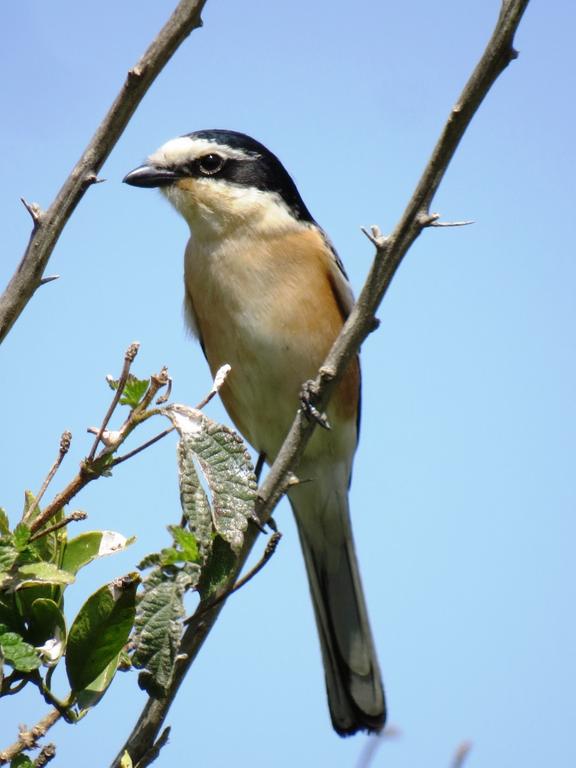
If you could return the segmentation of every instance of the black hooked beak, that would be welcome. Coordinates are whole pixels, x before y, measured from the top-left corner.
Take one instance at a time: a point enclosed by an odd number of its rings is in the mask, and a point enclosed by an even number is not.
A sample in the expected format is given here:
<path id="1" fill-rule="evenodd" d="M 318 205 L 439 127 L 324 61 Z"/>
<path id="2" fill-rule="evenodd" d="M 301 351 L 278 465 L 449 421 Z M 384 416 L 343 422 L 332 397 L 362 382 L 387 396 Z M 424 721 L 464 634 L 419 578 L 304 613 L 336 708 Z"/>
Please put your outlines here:
<path id="1" fill-rule="evenodd" d="M 173 170 L 159 168 L 147 165 L 143 165 L 131 171 L 124 177 L 123 182 L 136 187 L 152 188 L 168 186 L 173 183 L 182 176 Z"/>

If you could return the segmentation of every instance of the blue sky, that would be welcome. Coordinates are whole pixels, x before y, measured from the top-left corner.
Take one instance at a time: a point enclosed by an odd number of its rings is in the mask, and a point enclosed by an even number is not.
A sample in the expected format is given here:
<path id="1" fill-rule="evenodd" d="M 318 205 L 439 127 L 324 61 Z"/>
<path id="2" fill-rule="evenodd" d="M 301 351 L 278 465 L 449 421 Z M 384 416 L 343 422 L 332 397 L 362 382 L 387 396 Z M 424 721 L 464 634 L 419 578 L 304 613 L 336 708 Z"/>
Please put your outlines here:
<path id="1" fill-rule="evenodd" d="M 466 135 L 432 207 L 448 220 L 474 219 L 471 227 L 426 231 L 406 257 L 379 312 L 382 327 L 363 345 L 364 419 L 351 496 L 357 545 L 389 703 L 390 721 L 402 735 L 380 746 L 373 766 L 446 766 L 461 740 L 472 740 L 469 768 L 502 765 L 530 767 L 575 763 L 575 490 L 574 473 L 575 397 L 574 134 L 573 2 L 531 3 L 516 38 L 521 57 L 500 78 Z M 158 194 L 126 187 L 120 179 L 165 140 L 195 129 L 217 127 L 246 131 L 276 151 L 292 174 L 311 212 L 331 236 L 358 292 L 372 260 L 372 249 L 359 227 L 377 222 L 387 232 L 399 217 L 448 113 L 491 33 L 500 6 L 497 0 L 329 3 L 207 2 L 203 29 L 192 34 L 154 85 L 100 174 L 108 181 L 89 190 L 59 242 L 47 271 L 62 277 L 39 291 L 2 347 L 0 440 L 2 503 L 16 520 L 25 488 L 38 490 L 65 428 L 74 432 L 73 448 L 52 490 L 59 490 L 90 446 L 85 427 L 98 424 L 110 398 L 104 375 L 119 372 L 125 347 L 136 338 L 143 344 L 134 371 L 144 376 L 167 364 L 174 379 L 174 400 L 194 405 L 211 385 L 202 354 L 185 333 L 181 310 L 185 225 Z M 172 737 L 158 764 L 229 766 L 356 765 L 367 738 L 339 739 L 330 728 L 314 624 L 296 535 L 287 504 L 276 513 L 285 539 L 264 573 L 230 601 L 169 714 Z M 0 277 L 3 285 L 14 271 L 29 236 L 30 221 L 18 198 L 49 204 L 133 65 L 162 24 L 173 4 L 102 0 L 94 11 L 79 3 L 2 3 L 3 44 L 0 51 L 3 244 Z M 87 568 L 70 592 L 70 618 L 86 595 L 168 539 L 163 528 L 180 517 L 174 443 L 167 440 L 91 487 L 74 502 L 90 516 L 76 531 L 106 527 L 139 537 L 130 552 Z M 133 674 L 117 678 L 104 703 L 74 728 L 61 724 L 52 731 L 61 765 L 108 765 L 144 704 Z M 31 693 L 2 703 L 0 747 L 13 740 L 17 722 L 35 723 L 47 707 Z M 212 404 L 208 415 L 227 420 L 220 404 Z"/>

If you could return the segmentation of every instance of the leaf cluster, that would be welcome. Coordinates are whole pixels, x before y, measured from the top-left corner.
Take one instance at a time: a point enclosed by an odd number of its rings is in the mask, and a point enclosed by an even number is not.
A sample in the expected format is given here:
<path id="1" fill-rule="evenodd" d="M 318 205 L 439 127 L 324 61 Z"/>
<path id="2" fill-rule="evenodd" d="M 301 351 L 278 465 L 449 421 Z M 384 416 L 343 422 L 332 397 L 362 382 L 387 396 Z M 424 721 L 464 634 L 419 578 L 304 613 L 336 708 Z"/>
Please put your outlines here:
<path id="1" fill-rule="evenodd" d="M 183 516 L 181 525 L 167 527 L 173 541 L 170 546 L 148 556 L 140 564 L 140 570 L 152 569 L 143 582 L 143 593 L 138 603 L 134 640 L 133 665 L 141 669 L 139 685 L 155 698 L 166 696 L 172 679 L 181 637 L 185 594 L 192 590 L 198 591 L 204 603 L 216 595 L 236 562 L 237 554 L 242 546 L 244 532 L 253 513 L 257 484 L 250 458 L 239 436 L 230 429 L 211 420 L 198 410 L 179 405 L 170 405 L 164 411 L 178 431 L 180 438 L 177 448 L 177 457 L 181 504 Z"/>
<path id="2" fill-rule="evenodd" d="M 69 539 L 66 526 L 54 529 L 56 524 L 64 520 L 66 510 L 61 510 L 47 523 L 32 535 L 34 522 L 42 513 L 32 494 L 27 494 L 23 518 L 27 523 L 21 522 L 11 531 L 6 513 L 0 509 L 0 676 L 2 681 L 0 696 L 12 695 L 29 683 L 36 685 L 45 698 L 59 708 L 64 716 L 72 721 L 96 701 L 95 685 L 101 696 L 117 669 L 117 657 L 127 641 L 134 620 L 137 577 L 102 587 L 85 602 L 69 627 L 64 612 L 64 592 L 73 583 L 79 570 L 98 558 L 123 550 L 132 542 L 120 534 L 109 531 L 89 531 Z M 51 691 L 51 679 L 54 668 L 64 656 L 70 691 L 62 701 Z M 105 687 L 99 678 L 106 670 Z"/>

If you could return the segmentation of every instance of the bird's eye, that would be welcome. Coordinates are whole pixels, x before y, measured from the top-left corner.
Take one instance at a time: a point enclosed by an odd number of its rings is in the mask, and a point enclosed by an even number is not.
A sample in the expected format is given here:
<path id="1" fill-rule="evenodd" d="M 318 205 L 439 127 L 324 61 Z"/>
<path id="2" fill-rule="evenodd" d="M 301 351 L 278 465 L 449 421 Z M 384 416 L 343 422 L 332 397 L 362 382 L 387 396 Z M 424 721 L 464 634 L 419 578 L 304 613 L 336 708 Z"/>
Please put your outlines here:
<path id="1" fill-rule="evenodd" d="M 222 169 L 224 162 L 224 158 L 219 155 L 214 153 L 211 153 L 204 156 L 199 159 L 199 167 L 201 172 L 206 175 L 213 175 Z"/>

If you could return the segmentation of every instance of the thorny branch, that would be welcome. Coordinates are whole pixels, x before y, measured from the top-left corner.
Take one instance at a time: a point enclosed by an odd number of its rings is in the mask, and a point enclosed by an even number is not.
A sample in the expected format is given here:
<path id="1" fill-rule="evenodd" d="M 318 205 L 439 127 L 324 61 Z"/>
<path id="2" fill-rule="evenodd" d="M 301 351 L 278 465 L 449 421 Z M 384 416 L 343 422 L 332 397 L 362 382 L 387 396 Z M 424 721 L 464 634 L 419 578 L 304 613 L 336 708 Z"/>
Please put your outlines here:
<path id="1" fill-rule="evenodd" d="M 463 135 L 479 106 L 498 77 L 517 54 L 513 47 L 513 38 L 529 0 L 503 0 L 494 32 L 479 62 L 450 114 L 430 159 L 400 220 L 391 235 L 385 238 L 376 231 L 371 234 L 376 253 L 369 275 L 353 310 L 312 385 L 315 407 L 321 411 L 325 409 L 333 389 L 364 340 L 377 325 L 375 314 L 407 250 L 426 227 L 437 224 L 438 215 L 430 213 L 430 205 Z M 132 733 L 112 765 L 118 768 L 122 754 L 127 751 L 135 764 L 154 745 L 172 702 L 184 678 L 215 622 L 224 603 L 220 603 L 211 610 L 201 601 L 182 638 L 175 673 L 167 696 L 160 700 L 149 698 Z M 290 472 L 296 467 L 315 426 L 299 411 L 279 454 L 259 490 L 257 512 L 262 524 L 267 521 L 286 488 Z M 225 593 L 230 590 L 246 560 L 258 534 L 256 526 L 249 529 L 236 567 L 220 590 Z"/>
<path id="2" fill-rule="evenodd" d="M 42 278 L 54 248 L 65 225 L 87 189 L 99 180 L 97 175 L 154 80 L 187 36 L 202 24 L 200 16 L 206 0 L 181 0 L 171 17 L 137 64 L 128 73 L 122 88 L 87 147 L 47 211 L 42 211 L 37 204 L 22 201 L 33 219 L 33 227 L 29 242 L 21 262 L 0 299 L 0 343 L 2 342 L 37 289 L 51 278 Z"/>

